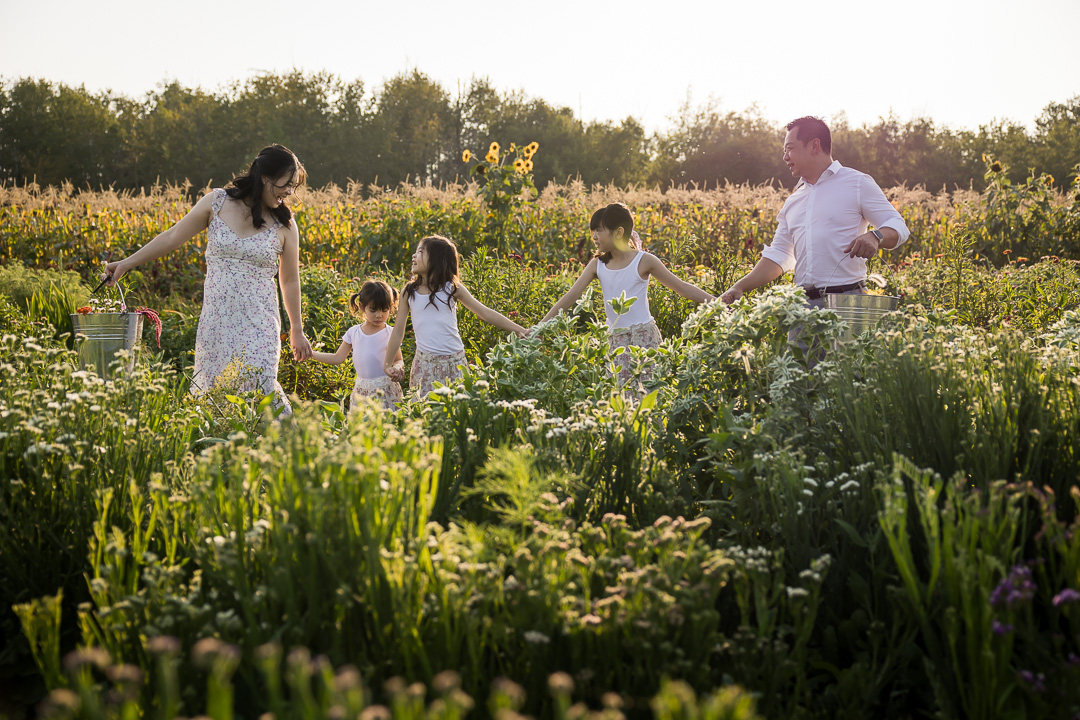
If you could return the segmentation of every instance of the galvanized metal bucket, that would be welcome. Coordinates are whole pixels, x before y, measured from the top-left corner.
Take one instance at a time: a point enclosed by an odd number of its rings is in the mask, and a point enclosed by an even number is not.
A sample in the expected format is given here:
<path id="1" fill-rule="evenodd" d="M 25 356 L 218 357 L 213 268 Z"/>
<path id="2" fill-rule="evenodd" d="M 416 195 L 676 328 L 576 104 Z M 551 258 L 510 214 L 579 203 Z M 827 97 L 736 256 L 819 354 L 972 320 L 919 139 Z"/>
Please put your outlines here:
<path id="1" fill-rule="evenodd" d="M 884 315 L 897 309 L 900 297 L 895 296 L 877 295 L 825 294 L 825 308 L 835 311 L 846 326 L 838 342 L 848 342 L 873 329 Z"/>
<path id="2" fill-rule="evenodd" d="M 76 337 L 85 336 L 78 345 L 78 354 L 80 367 L 85 370 L 94 370 L 102 379 L 113 380 L 110 365 L 115 361 L 118 351 L 125 350 L 131 352 L 124 367 L 130 372 L 134 367 L 136 345 L 141 336 L 143 317 L 140 313 L 126 312 L 124 313 L 94 313 L 83 315 L 75 314 L 71 315 Z"/>
<path id="3" fill-rule="evenodd" d="M 134 367 L 136 345 L 141 337 L 143 314 L 123 311 L 118 313 L 71 314 L 77 344 L 80 368 L 84 370 L 94 370 L 102 379 L 111 380 L 113 371 L 119 366 L 110 367 L 116 360 L 117 353 L 122 350 L 129 351 L 129 356 L 124 367 L 129 373 Z M 117 282 L 116 286 L 121 296 L 121 309 L 125 309 L 125 300 L 122 288 Z M 95 295 L 110 278 L 106 277 L 90 294 Z"/>

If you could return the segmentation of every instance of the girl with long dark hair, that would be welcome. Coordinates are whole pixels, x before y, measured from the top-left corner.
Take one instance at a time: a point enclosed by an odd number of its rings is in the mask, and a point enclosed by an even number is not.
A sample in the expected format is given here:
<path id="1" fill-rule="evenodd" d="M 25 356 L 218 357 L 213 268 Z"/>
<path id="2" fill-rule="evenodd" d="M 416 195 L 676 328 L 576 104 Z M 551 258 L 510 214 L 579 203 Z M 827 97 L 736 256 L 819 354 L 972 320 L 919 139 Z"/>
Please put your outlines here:
<path id="1" fill-rule="evenodd" d="M 477 300 L 461 282 L 458 276 L 460 262 L 456 245 L 448 238 L 433 234 L 422 239 L 412 258 L 411 271 L 413 276 L 401 293 L 395 326 L 387 347 L 384 362 L 385 373 L 398 382 L 404 377 L 403 367 L 397 364 L 407 321 L 411 318 L 415 334 L 416 350 L 410 373 L 410 387 L 424 397 L 433 389 L 436 382 L 446 383 L 463 375 L 461 368 L 467 363 L 457 323 L 457 305 L 462 304 L 485 322 L 523 337 L 525 331 L 523 327 Z"/>

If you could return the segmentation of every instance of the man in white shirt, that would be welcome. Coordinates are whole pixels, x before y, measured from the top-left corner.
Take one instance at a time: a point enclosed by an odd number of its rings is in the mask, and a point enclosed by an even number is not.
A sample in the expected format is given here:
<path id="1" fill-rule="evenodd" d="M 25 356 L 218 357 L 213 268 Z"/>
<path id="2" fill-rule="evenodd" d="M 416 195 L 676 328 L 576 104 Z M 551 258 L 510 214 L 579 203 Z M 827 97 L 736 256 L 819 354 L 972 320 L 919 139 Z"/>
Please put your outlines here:
<path id="1" fill-rule="evenodd" d="M 763 249 L 762 257 L 752 270 L 720 296 L 729 305 L 747 292 L 762 286 L 794 269 L 794 283 L 805 288 L 811 305 L 821 307 L 826 293 L 865 294 L 866 260 L 882 249 L 893 249 L 906 241 L 910 233 L 903 219 L 870 176 L 842 165 L 831 158 L 831 132 L 819 118 L 803 117 L 788 123 L 784 145 L 784 160 L 794 176 L 800 179 L 778 215 L 778 227 L 772 243 Z M 868 225 L 876 229 L 867 232 Z"/>

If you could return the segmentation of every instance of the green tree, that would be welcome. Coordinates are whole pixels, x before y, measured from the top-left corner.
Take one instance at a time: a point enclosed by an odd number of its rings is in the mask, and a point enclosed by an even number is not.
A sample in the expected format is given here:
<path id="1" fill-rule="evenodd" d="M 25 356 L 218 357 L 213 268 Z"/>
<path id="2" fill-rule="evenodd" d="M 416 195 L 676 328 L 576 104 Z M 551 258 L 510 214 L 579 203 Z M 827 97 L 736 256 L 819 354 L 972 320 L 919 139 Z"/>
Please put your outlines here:
<path id="1" fill-rule="evenodd" d="M 442 170 L 450 166 L 451 154 L 455 144 L 455 131 L 449 98 L 442 86 L 415 69 L 410 73 L 398 75 L 386 82 L 378 94 L 367 156 L 368 166 L 362 169 L 361 175 L 368 183 L 377 180 L 385 186 L 406 180 L 440 182 L 452 178 L 452 172 Z"/>
<path id="2" fill-rule="evenodd" d="M 595 122 L 589 124 L 584 129 L 580 159 L 580 173 L 582 180 L 589 184 L 602 183 L 612 183 L 621 187 L 645 182 L 647 178 L 649 155 L 649 145 L 643 126 L 630 116 L 619 124 Z"/>
<path id="3" fill-rule="evenodd" d="M 1017 122 L 996 120 L 990 124 L 981 126 L 974 138 L 974 150 L 978 153 L 980 158 L 984 155 L 992 156 L 1008 167 L 1008 178 L 1015 183 L 1023 182 L 1036 168 L 1035 146 L 1024 127 Z M 986 182 L 975 182 L 975 188 L 981 190 L 986 187 Z"/>
<path id="4" fill-rule="evenodd" d="M 79 186 L 109 186 L 115 182 L 115 163 L 125 140 L 113 108 L 114 99 L 111 93 L 90 94 L 84 87 L 74 87 L 26 78 L 4 86 L 0 111 L 0 175 L 18 183 L 35 181 L 42 185 L 58 185 L 66 181 Z"/>
<path id="5" fill-rule="evenodd" d="M 520 144 L 538 142 L 541 150 L 534 159 L 534 181 L 539 189 L 549 182 L 563 182 L 579 176 L 583 169 L 581 160 L 584 130 L 580 121 L 569 107 L 554 107 L 542 99 L 528 98 L 521 91 L 504 96 L 500 108 L 500 114 L 491 120 L 489 127 L 490 138 L 504 145 L 513 142 Z"/>
<path id="6" fill-rule="evenodd" d="M 1076 173 L 1075 167 L 1080 161 L 1080 95 L 1076 95 L 1064 103 L 1052 103 L 1046 107 L 1036 121 L 1036 154 L 1039 170 L 1050 173 L 1055 179 L 1055 185 L 1060 188 L 1069 186 Z"/>
<path id="7" fill-rule="evenodd" d="M 209 183 L 224 185 L 242 165 L 249 149 L 237 146 L 239 133 L 233 128 L 228 96 L 209 93 L 200 88 L 190 89 L 174 81 L 162 86 L 158 91 L 148 94 L 141 108 L 141 115 L 133 121 L 134 127 L 129 145 L 134 171 L 129 182 L 134 186 L 147 186 L 162 182 L 179 183 L 189 179 L 197 189 Z"/>
<path id="8" fill-rule="evenodd" d="M 692 107 L 688 98 L 675 118 L 675 128 L 655 138 L 656 158 L 649 172 L 650 183 L 695 184 L 702 187 L 710 187 L 727 182 L 757 184 L 776 181 L 786 182 L 790 176 L 782 161 L 782 132 L 762 117 L 756 106 L 748 109 L 745 114 L 721 111 L 715 99 L 698 108 Z"/>
<path id="9" fill-rule="evenodd" d="M 360 131 L 352 140 L 360 140 L 365 124 L 363 111 L 353 104 L 363 100 L 362 84 L 349 86 L 327 72 L 310 73 L 294 70 L 285 74 L 261 74 L 232 89 L 229 107 L 230 125 L 235 135 L 229 144 L 244 151 L 245 163 L 263 147 L 272 143 L 280 143 L 294 151 L 308 169 L 310 185 L 319 186 L 332 182 L 344 184 L 359 171 L 357 160 L 360 148 L 349 148 L 350 130 Z"/>

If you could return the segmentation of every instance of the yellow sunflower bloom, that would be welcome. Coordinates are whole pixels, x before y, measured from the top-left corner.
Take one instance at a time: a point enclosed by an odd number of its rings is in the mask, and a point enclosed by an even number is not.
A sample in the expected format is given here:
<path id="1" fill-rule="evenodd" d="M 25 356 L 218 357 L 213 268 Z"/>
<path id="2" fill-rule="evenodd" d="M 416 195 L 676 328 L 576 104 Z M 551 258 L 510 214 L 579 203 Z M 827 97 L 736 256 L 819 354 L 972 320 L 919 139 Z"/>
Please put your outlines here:
<path id="1" fill-rule="evenodd" d="M 531 147 L 527 146 L 523 149 L 522 153 L 525 159 L 529 159 L 531 158 L 533 153 L 532 153 L 530 148 Z"/>
<path id="2" fill-rule="evenodd" d="M 496 141 L 492 141 L 489 147 L 489 154 L 493 154 L 498 155 L 501 150 L 499 143 Z"/>
<path id="3" fill-rule="evenodd" d="M 510 146 L 510 152 L 512 153 L 516 151 L 516 144 L 512 142 Z"/>
<path id="4" fill-rule="evenodd" d="M 499 159 L 498 154 L 494 152 L 490 151 L 486 154 L 485 159 L 488 163 L 494 164 L 498 163 Z"/>
<path id="5" fill-rule="evenodd" d="M 533 169 L 533 163 L 531 159 L 526 159 L 524 162 L 525 171 L 530 173 Z"/>
<path id="6" fill-rule="evenodd" d="M 528 147 L 531 155 L 537 152 L 539 148 L 539 144 L 534 140 Z"/>
<path id="7" fill-rule="evenodd" d="M 468 163 L 471 159 L 472 155 L 470 150 L 465 149 L 462 154 L 462 162 Z"/>
<path id="8" fill-rule="evenodd" d="M 524 173 L 525 171 L 524 167 L 526 162 L 519 158 L 515 159 L 513 163 L 514 169 L 520 173 Z"/>

